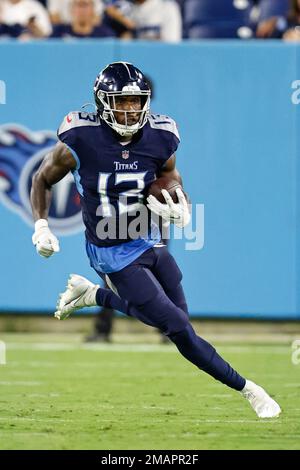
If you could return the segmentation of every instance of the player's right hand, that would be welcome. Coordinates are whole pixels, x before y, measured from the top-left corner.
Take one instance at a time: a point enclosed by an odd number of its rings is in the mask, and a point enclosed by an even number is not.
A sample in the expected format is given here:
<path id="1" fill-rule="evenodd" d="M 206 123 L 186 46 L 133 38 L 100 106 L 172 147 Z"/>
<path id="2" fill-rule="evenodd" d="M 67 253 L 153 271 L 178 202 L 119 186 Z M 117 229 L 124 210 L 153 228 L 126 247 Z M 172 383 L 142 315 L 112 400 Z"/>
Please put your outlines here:
<path id="1" fill-rule="evenodd" d="M 51 256 L 60 250 L 59 245 L 59 241 L 55 236 L 50 230 L 48 226 L 48 221 L 44 219 L 40 219 L 35 222 L 35 231 L 32 237 L 32 241 L 36 248 L 38 254 L 42 256 L 47 258 Z"/>

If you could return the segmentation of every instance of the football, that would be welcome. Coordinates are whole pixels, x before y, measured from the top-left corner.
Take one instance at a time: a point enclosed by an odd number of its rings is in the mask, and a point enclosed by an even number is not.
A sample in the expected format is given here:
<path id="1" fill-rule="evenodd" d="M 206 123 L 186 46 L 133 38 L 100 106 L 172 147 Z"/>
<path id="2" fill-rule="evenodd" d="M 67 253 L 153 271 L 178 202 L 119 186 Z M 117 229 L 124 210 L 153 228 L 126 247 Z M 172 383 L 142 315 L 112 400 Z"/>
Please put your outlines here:
<path id="1" fill-rule="evenodd" d="M 176 193 L 176 189 L 179 188 L 183 190 L 182 186 L 181 185 L 177 180 L 169 178 L 164 176 L 157 179 L 149 186 L 146 196 L 151 195 L 152 195 L 157 198 L 159 202 L 163 203 L 167 203 L 166 202 L 161 191 L 163 189 L 167 190 L 170 195 L 175 203 L 179 202 L 178 201 L 178 198 Z"/>

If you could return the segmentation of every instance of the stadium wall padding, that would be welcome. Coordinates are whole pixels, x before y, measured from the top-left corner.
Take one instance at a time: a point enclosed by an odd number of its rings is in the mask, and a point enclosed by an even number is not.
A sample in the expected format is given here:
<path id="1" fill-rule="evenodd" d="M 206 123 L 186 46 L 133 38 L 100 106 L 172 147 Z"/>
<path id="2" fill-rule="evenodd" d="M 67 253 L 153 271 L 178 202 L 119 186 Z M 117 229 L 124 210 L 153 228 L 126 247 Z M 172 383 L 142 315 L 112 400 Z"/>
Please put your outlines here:
<path id="1" fill-rule="evenodd" d="M 186 251 L 184 240 L 171 241 L 171 250 L 182 270 L 190 314 L 218 317 L 294 319 L 300 318 L 299 209 L 299 109 L 292 101 L 292 82 L 300 78 L 299 50 L 296 46 L 274 41 L 258 42 L 219 41 L 187 42 L 178 45 L 103 40 L 99 41 L 40 42 L 23 44 L 3 41 L 0 45 L 0 80 L 6 84 L 6 104 L 0 104 L 0 126 L 5 124 L 23 126 L 32 131 L 50 130 L 55 131 L 66 114 L 92 99 L 93 82 L 99 70 L 111 61 L 130 60 L 152 78 L 156 90 L 152 111 L 170 115 L 177 121 L 182 140 L 177 159 L 186 189 L 193 203 L 205 204 L 204 247 L 197 251 Z M 83 231 L 60 237 L 61 253 L 47 260 L 37 256 L 31 242 L 32 228 L 21 215 L 23 209 L 9 202 L 5 194 L 8 185 L 0 165 L 1 271 L 0 311 L 53 311 L 58 293 L 63 290 L 69 273 L 77 272 L 96 282 L 97 278 L 90 266 L 85 252 Z M 18 173 L 10 184 L 19 185 Z M 1 145 L 0 158 L 7 149 Z"/>

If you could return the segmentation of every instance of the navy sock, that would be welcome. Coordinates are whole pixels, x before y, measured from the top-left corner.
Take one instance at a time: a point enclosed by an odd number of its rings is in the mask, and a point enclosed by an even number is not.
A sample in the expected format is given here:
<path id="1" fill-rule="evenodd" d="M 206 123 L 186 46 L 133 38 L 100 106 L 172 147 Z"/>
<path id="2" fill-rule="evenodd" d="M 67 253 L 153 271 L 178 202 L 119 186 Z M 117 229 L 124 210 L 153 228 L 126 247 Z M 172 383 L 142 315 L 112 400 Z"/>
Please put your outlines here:
<path id="1" fill-rule="evenodd" d="M 125 314 L 128 314 L 128 302 L 122 299 L 112 291 L 109 289 L 99 288 L 97 291 L 96 295 L 96 299 L 97 305 L 101 306 L 115 310 L 117 310 Z"/>

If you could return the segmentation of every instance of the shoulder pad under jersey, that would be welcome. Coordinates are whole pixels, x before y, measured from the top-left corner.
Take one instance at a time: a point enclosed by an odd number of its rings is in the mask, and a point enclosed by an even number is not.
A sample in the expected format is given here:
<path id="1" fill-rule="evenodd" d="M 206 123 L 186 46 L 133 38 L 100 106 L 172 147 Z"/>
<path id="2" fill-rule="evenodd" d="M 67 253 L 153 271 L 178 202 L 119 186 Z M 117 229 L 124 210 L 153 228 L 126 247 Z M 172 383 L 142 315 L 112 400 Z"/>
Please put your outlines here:
<path id="1" fill-rule="evenodd" d="M 58 136 L 63 133 L 75 128 L 86 126 L 100 126 L 100 119 L 97 113 L 89 113 L 82 111 L 72 111 L 66 115 L 58 130 Z"/>
<path id="2" fill-rule="evenodd" d="M 151 128 L 159 130 L 166 131 L 173 133 L 177 138 L 179 140 L 181 139 L 180 138 L 178 130 L 176 123 L 173 119 L 168 116 L 159 114 L 150 114 L 148 120 L 151 127 Z"/>

